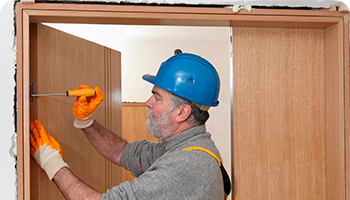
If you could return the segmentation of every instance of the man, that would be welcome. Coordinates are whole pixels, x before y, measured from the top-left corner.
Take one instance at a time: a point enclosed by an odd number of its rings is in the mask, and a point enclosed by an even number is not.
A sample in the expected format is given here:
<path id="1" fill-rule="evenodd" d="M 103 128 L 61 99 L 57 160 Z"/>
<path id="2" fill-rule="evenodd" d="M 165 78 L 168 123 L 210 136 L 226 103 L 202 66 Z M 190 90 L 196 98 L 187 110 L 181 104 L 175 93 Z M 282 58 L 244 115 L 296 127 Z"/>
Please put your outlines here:
<path id="1" fill-rule="evenodd" d="M 54 182 L 67 199 L 185 199 L 224 199 L 230 192 L 230 182 L 221 162 L 220 154 L 211 138 L 210 133 L 206 132 L 205 123 L 209 117 L 208 110 L 210 106 L 217 106 L 220 86 L 219 77 L 214 67 L 207 61 L 201 57 L 193 54 L 184 53 L 175 55 L 162 63 L 156 76 L 144 75 L 143 79 L 153 84 L 152 96 L 146 101 L 148 118 L 145 123 L 147 131 L 161 142 L 154 143 L 144 140 L 128 143 L 105 128 L 92 118 L 91 114 L 104 99 L 102 91 L 96 86 L 96 96 L 86 98 L 82 96 L 77 98 L 73 106 L 72 110 L 75 117 L 74 126 L 82 129 L 94 147 L 107 159 L 130 171 L 136 178 L 131 183 L 127 181 L 101 194 L 81 181 L 69 170 L 68 166 L 63 160 L 59 144 L 51 137 L 47 135 L 40 121 L 31 122 L 31 154 Z M 80 88 L 90 87 L 81 84 Z M 224 181 L 226 181 L 224 190 Z"/>

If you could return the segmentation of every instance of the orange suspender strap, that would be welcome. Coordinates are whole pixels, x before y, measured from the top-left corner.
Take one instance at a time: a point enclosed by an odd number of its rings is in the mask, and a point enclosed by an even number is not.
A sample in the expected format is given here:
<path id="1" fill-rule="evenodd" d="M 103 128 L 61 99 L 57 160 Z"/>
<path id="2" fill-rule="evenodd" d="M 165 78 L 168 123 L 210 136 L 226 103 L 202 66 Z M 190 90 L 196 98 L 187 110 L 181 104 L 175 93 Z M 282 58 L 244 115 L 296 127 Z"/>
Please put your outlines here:
<path id="1" fill-rule="evenodd" d="M 231 182 L 229 177 L 223 165 L 220 160 L 215 154 L 208 150 L 204 148 L 195 146 L 191 146 L 193 147 L 189 147 L 182 150 L 187 151 L 199 150 L 203 151 L 207 153 L 217 160 L 218 163 L 222 173 L 224 185 L 225 196 L 225 200 L 227 200 L 229 195 L 231 191 Z"/>

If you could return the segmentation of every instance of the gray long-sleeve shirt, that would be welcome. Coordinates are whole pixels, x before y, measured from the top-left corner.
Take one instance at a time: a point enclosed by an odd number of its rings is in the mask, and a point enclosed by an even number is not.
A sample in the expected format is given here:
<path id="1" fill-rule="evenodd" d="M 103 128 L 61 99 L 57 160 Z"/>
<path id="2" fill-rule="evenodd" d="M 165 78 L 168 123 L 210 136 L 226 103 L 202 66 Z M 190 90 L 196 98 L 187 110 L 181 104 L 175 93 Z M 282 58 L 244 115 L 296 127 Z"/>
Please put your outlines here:
<path id="1" fill-rule="evenodd" d="M 137 177 L 132 182 L 126 181 L 102 194 L 101 200 L 114 200 L 125 199 L 132 200 L 136 199 L 141 200 L 147 200 L 194 199 L 202 200 L 209 199 L 224 199 L 223 178 L 218 163 L 212 156 L 203 151 L 183 151 L 186 147 L 197 146 L 202 147 L 209 150 L 221 159 L 219 152 L 211 138 L 211 134 L 206 131 L 205 126 L 197 126 L 159 142 L 151 142 L 144 140 L 137 141 L 126 145 L 123 150 L 119 164 L 131 172 L 133 176 Z"/>

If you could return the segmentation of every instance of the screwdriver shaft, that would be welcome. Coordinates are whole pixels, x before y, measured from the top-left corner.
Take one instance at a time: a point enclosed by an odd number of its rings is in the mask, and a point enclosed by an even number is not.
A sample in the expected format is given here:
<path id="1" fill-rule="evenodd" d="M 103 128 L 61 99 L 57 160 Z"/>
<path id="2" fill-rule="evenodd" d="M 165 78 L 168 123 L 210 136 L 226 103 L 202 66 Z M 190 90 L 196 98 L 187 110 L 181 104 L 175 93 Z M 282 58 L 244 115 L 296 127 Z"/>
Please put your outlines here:
<path id="1" fill-rule="evenodd" d="M 67 93 L 53 93 L 51 94 L 33 94 L 30 96 L 61 96 L 62 95 L 67 96 Z"/>

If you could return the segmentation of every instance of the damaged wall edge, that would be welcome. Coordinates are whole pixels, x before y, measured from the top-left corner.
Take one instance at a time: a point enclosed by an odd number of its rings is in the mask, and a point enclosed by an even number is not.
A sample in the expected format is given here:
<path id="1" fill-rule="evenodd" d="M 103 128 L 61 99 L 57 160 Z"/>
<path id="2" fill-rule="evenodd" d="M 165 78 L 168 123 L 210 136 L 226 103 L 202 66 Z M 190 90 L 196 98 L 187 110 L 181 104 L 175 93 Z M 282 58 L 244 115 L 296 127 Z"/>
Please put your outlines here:
<path id="1" fill-rule="evenodd" d="M 11 148 L 9 149 L 9 153 L 12 158 L 13 158 L 15 162 L 14 167 L 16 171 L 15 178 L 15 195 L 17 198 L 18 194 L 18 190 L 17 186 L 18 182 L 17 163 L 17 55 L 16 42 L 17 44 L 16 37 L 16 9 L 17 3 L 21 2 L 19 1 L 21 0 L 14 0 L 13 3 L 13 44 L 12 49 L 14 57 L 13 60 L 13 65 L 14 73 L 13 77 L 14 83 L 15 83 L 13 88 L 14 92 L 13 99 L 14 103 L 13 104 L 13 114 L 14 128 L 14 132 L 12 136 L 11 137 Z"/>
<path id="2" fill-rule="evenodd" d="M 223 7 L 239 5 L 246 6 L 251 6 L 255 8 L 270 9 L 330 9 L 333 7 L 347 7 L 342 1 L 332 0 L 325 0 L 321 1 L 313 0 L 306 1 L 296 0 L 292 1 L 288 0 L 247 0 L 243 1 L 239 0 L 228 0 L 224 1 L 208 0 L 201 1 L 195 0 L 187 0 L 181 1 L 169 0 L 165 1 L 157 0 L 146 1 L 130 0 L 107 0 L 103 1 L 99 0 L 21 0 L 21 3 L 45 3 L 78 4 L 98 4 L 121 5 L 134 5 L 157 6 L 183 6 L 206 7 Z"/>

